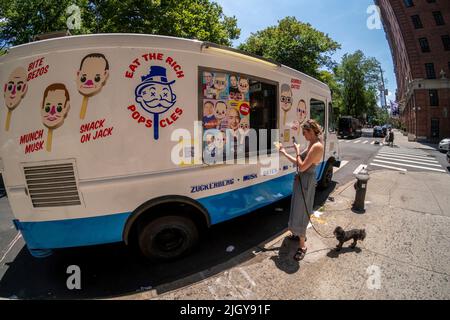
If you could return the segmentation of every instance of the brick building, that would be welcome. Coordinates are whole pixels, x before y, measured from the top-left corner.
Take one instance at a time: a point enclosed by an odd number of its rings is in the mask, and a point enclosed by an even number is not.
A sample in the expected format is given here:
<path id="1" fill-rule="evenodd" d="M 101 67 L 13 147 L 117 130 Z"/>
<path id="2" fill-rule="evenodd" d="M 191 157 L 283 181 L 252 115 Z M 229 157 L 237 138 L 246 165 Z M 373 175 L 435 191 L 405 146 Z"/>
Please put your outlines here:
<path id="1" fill-rule="evenodd" d="M 399 103 L 400 118 L 412 138 L 420 140 L 436 141 L 444 137 L 450 137 L 450 13 L 450 0 L 374 0 L 380 9 L 385 31 L 392 53 L 397 81 L 397 89 L 396 98 Z"/>

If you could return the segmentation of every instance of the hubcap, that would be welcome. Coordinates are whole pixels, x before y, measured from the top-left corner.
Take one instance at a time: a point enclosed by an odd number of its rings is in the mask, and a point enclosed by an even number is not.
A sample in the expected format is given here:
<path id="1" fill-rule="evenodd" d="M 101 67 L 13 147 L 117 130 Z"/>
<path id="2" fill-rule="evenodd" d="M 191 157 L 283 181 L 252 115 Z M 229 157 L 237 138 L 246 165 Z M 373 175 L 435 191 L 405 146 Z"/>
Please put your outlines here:
<path id="1" fill-rule="evenodd" d="M 165 229 L 158 233 L 155 238 L 155 244 L 161 251 L 168 252 L 174 251 L 181 248 L 186 239 L 186 234 L 182 230 L 175 228 L 171 228 L 169 229 Z"/>

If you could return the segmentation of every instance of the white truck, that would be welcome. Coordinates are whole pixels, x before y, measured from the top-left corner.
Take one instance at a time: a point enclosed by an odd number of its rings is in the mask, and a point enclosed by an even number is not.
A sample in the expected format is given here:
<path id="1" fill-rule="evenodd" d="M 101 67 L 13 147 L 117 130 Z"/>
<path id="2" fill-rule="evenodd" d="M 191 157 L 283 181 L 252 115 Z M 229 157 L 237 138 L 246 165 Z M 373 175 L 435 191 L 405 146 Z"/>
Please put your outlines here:
<path id="1" fill-rule="evenodd" d="M 48 256 L 54 249 L 119 242 L 137 246 L 147 258 L 172 259 L 185 254 L 199 241 L 202 230 L 210 226 L 242 215 L 291 195 L 293 178 L 296 168 L 274 152 L 272 143 L 279 140 L 289 146 L 294 140 L 307 147 L 301 132 L 301 124 L 308 118 L 317 119 L 323 127 L 326 152 L 317 172 L 318 185 L 326 186 L 331 180 L 334 166 L 340 166 L 338 143 L 333 122 L 330 90 L 326 85 L 302 73 L 268 60 L 225 47 L 200 41 L 158 36 L 127 34 L 103 34 L 66 37 L 35 42 L 11 48 L 8 53 L 0 58 L 0 81 L 4 90 L 0 103 L 0 166 L 9 202 L 15 217 L 15 226 L 22 234 L 31 253 L 38 258 Z M 249 145 L 254 141 L 252 148 L 240 149 L 234 146 Z M 226 163 L 219 160 L 231 154 Z"/>

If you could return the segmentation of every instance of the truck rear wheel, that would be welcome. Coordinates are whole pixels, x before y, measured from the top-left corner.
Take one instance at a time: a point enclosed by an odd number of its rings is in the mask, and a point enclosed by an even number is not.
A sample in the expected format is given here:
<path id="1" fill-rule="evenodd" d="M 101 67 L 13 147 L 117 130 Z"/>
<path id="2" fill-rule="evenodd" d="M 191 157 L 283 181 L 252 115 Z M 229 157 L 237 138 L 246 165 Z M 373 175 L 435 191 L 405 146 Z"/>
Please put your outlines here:
<path id="1" fill-rule="evenodd" d="M 150 221 L 145 224 L 140 226 L 138 237 L 138 242 L 139 248 L 144 257 L 150 260 L 173 260 L 182 257 L 191 251 L 193 247 L 197 244 L 199 237 L 198 229 L 194 222 L 190 219 L 182 216 L 163 216 Z"/>

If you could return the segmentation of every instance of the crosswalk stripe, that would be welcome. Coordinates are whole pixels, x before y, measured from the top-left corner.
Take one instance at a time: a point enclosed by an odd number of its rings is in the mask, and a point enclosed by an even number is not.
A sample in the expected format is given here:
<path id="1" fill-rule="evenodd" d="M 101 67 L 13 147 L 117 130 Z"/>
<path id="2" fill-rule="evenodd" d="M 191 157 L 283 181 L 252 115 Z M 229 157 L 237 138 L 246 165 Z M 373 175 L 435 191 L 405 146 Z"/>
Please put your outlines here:
<path id="1" fill-rule="evenodd" d="M 341 169 L 350 162 L 348 161 L 343 160 L 341 163 L 340 167 L 338 168 L 334 167 L 333 169 L 334 173 L 335 173 Z"/>
<path id="2" fill-rule="evenodd" d="M 415 160 L 424 162 L 435 163 L 440 163 L 436 160 L 434 160 L 430 158 L 420 158 L 408 156 L 401 156 L 389 154 L 379 153 L 378 155 L 380 156 L 393 158 L 400 159 L 411 160 Z"/>
<path id="3" fill-rule="evenodd" d="M 365 141 L 365 142 L 362 143 L 365 144 L 369 143 L 369 141 Z"/>
<path id="4" fill-rule="evenodd" d="M 378 153 L 381 154 L 388 156 L 393 156 L 407 158 L 417 159 L 426 160 L 432 160 L 436 159 L 434 157 L 418 156 L 406 155 L 395 153 L 388 153 L 381 151 Z"/>
<path id="5" fill-rule="evenodd" d="M 376 159 L 389 160 L 403 162 L 416 164 L 420 164 L 430 166 L 439 167 L 441 168 L 442 166 L 436 162 L 436 164 L 432 163 L 428 163 L 416 161 L 401 159 L 394 159 L 391 157 L 376 156 Z"/>
<path id="6" fill-rule="evenodd" d="M 397 171 L 407 172 L 407 169 L 400 168 L 389 166 L 383 165 L 372 163 L 369 165 L 373 166 L 385 168 L 390 169 L 399 170 Z"/>
<path id="7" fill-rule="evenodd" d="M 382 152 L 393 154 L 406 155 L 411 156 L 424 157 L 426 158 L 430 156 L 426 153 L 414 153 L 402 151 L 394 151 L 391 149 L 387 148 L 383 148 L 379 151 Z"/>
<path id="8" fill-rule="evenodd" d="M 388 161 L 378 160 L 374 160 L 374 162 L 386 164 L 390 164 L 399 165 L 401 166 L 414 168 L 421 169 L 438 172 L 443 172 L 445 173 L 447 171 L 440 169 L 430 168 L 426 167 L 413 165 L 407 164 L 402 164 L 394 162 Z"/>
<path id="9" fill-rule="evenodd" d="M 345 143 L 349 143 L 353 141 L 350 140 L 346 140 L 348 141 L 345 141 Z"/>
<path id="10" fill-rule="evenodd" d="M 374 145 L 375 143 L 375 141 L 373 141 L 372 140 L 371 145 Z"/>
<path id="11" fill-rule="evenodd" d="M 359 143 L 363 140 L 358 140 L 352 143 L 356 144 Z"/>

